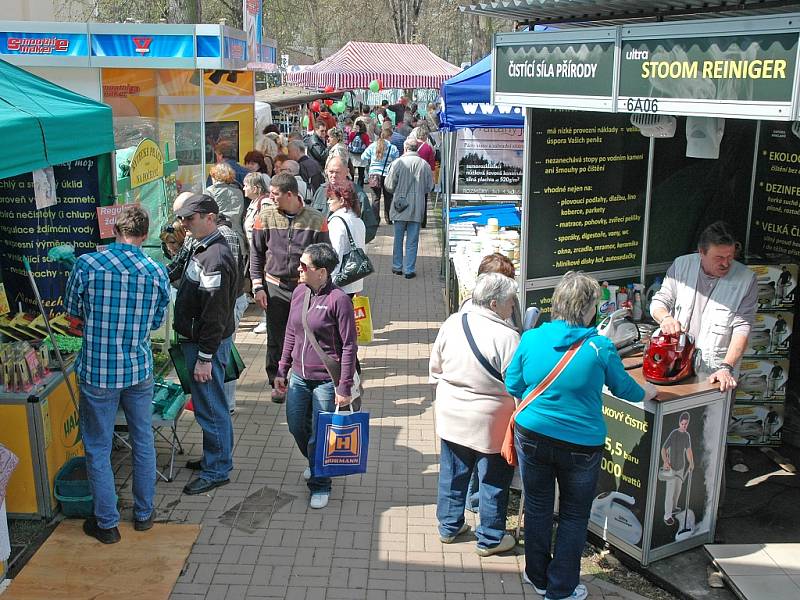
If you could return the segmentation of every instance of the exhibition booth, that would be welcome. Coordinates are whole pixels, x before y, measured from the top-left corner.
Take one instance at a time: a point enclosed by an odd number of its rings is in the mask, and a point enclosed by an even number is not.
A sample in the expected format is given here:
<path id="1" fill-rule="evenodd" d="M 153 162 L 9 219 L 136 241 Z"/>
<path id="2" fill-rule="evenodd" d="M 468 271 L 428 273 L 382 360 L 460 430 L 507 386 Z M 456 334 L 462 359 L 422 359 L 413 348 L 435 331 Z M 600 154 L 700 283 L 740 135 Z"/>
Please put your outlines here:
<path id="1" fill-rule="evenodd" d="M 68 353 L 64 369 L 38 343 L 48 335 L 41 310 L 59 311 L 69 270 L 47 255 L 51 248 L 70 243 L 79 253 L 93 250 L 99 242 L 96 205 L 113 202 L 113 173 L 111 160 L 114 144 L 111 111 L 107 106 L 60 87 L 0 60 L 0 135 L 11 149 L 0 167 L 0 261 L 2 272 L 0 328 L 4 341 L 0 347 L 0 439 L 20 460 L 10 479 L 5 500 L 7 512 L 12 516 L 30 518 L 52 517 L 57 507 L 53 484 L 58 470 L 71 458 L 84 454 L 79 432 L 76 388 Z M 50 314 L 50 324 L 60 334 L 68 334 L 71 324 L 67 318 Z M 30 279 L 34 279 L 43 304 L 38 303 Z"/>
<path id="2" fill-rule="evenodd" d="M 523 137 L 524 113 L 521 107 L 491 103 L 491 56 L 487 56 L 443 84 L 441 90 L 442 106 L 438 144 L 441 149 L 441 196 L 443 200 L 443 272 L 447 283 L 445 293 L 448 312 L 455 312 L 464 300 L 471 296 L 481 258 L 494 252 L 502 252 L 514 262 L 519 276 L 523 154 Z"/>
<path id="3" fill-rule="evenodd" d="M 214 148 L 221 142 L 231 146 L 239 160 L 254 147 L 254 73 L 248 70 L 248 47 L 245 32 L 222 25 L 126 24 L 30 22 L 6 22 L 0 22 L 0 57 L 57 84 L 109 105 L 113 109 L 115 148 L 133 147 L 146 138 L 156 141 L 165 154 L 173 156 L 178 162 L 176 181 L 178 189 L 200 191 L 204 188 L 208 169 L 215 163 Z"/>
<path id="4" fill-rule="evenodd" d="M 582 270 L 607 283 L 605 311 L 639 293 L 644 308 L 673 258 L 695 251 L 698 235 L 710 222 L 729 221 L 743 245 L 742 259 L 756 272 L 759 289 L 759 309 L 740 373 L 741 383 L 729 423 L 727 404 L 720 393 L 698 379 L 662 391 L 656 401 L 635 405 L 607 396 L 604 409 L 609 433 L 590 529 L 644 564 L 713 541 L 726 439 L 732 444 L 779 445 L 789 399 L 798 380 L 797 344 L 792 342 L 792 322 L 797 310 L 797 266 L 800 261 L 800 214 L 797 182 L 800 142 L 797 60 L 800 14 L 788 14 L 624 24 L 587 23 L 571 28 L 565 12 L 565 28 L 558 31 L 497 34 L 492 55 L 491 104 L 525 107 L 520 278 L 524 307 L 536 305 L 548 319 L 553 288 L 566 271 Z M 671 431 L 680 427 L 686 413 L 697 469 L 666 473 L 661 455 Z M 526 8 L 501 2 L 465 9 L 471 12 L 503 17 Z M 665 513 L 665 498 L 680 489 L 680 511 Z M 543 15 L 568 9 L 555 3 L 545 3 Z M 610 8 L 602 14 L 615 23 L 625 19 Z M 630 373 L 641 378 L 641 370 L 632 364 Z M 547 24 L 560 23 L 554 15 Z"/>

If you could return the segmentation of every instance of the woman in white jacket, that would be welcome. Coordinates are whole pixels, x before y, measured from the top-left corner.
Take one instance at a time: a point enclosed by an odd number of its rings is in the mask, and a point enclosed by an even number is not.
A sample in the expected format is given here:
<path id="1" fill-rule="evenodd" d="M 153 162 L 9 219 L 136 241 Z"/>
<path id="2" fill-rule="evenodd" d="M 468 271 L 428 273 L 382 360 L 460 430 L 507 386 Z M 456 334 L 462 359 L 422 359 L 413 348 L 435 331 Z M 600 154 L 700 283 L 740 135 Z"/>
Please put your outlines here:
<path id="1" fill-rule="evenodd" d="M 504 534 L 509 485 L 513 475 L 513 469 L 500 454 L 506 428 L 515 409 L 515 400 L 506 390 L 502 379 L 519 343 L 519 334 L 505 321 L 511 317 L 516 300 L 517 286 L 515 281 L 498 273 L 486 273 L 479 277 L 473 292 L 472 306 L 450 316 L 441 327 L 431 352 L 430 365 L 430 382 L 436 383 L 435 410 L 437 433 L 441 440 L 439 488 L 437 506 L 440 540 L 444 543 L 452 543 L 460 535 L 469 530 L 464 518 L 467 491 L 472 471 L 477 469 L 480 485 L 479 515 L 480 523 L 475 532 L 477 539 L 476 554 L 486 556 L 507 551 L 515 546 L 514 537 Z M 470 334 L 475 346 L 473 351 Z"/>
<path id="2" fill-rule="evenodd" d="M 339 258 L 339 263 L 331 275 L 334 284 L 342 265 L 342 261 L 351 248 L 350 235 L 357 248 L 365 249 L 365 226 L 360 216 L 360 204 L 352 181 L 346 180 L 342 185 L 335 186 L 331 183 L 327 188 L 327 201 L 329 209 L 328 226 L 330 241 Z M 351 297 L 363 290 L 363 279 L 339 287 Z"/>

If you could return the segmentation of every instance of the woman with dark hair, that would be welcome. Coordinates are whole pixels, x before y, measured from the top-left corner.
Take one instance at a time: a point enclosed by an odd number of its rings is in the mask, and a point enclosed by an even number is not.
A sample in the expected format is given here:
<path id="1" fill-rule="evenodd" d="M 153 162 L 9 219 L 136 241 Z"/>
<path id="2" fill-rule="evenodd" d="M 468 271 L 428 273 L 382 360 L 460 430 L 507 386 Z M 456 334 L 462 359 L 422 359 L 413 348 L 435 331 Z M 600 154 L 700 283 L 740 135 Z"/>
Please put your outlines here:
<path id="1" fill-rule="evenodd" d="M 334 283 L 338 285 L 338 276 L 341 270 L 343 257 L 350 251 L 350 236 L 358 248 L 364 250 L 366 246 L 366 230 L 365 225 L 361 218 L 360 206 L 353 182 L 347 179 L 343 184 L 336 186 L 330 184 L 327 188 L 327 201 L 329 209 L 328 224 L 328 230 L 332 246 L 339 257 L 339 263 L 331 274 Z M 363 290 L 363 279 L 341 286 L 341 289 L 351 297 Z"/>
<path id="2" fill-rule="evenodd" d="M 367 132 L 366 124 L 361 120 L 357 120 L 354 125 L 353 130 L 349 133 L 347 142 L 350 150 L 350 154 L 351 162 L 357 174 L 357 182 L 362 188 L 364 185 L 366 168 L 367 170 L 369 163 L 363 159 L 363 153 L 370 144 L 371 140 Z M 360 137 L 362 152 L 355 152 L 354 149 L 359 144 L 352 144 L 356 137 Z"/>
<path id="3" fill-rule="evenodd" d="M 310 244 L 301 255 L 299 267 L 299 284 L 292 295 L 282 354 L 274 383 L 278 392 L 286 394 L 286 411 L 288 426 L 300 450 L 309 462 L 303 474 L 311 493 L 309 506 L 317 510 L 328 505 L 331 487 L 331 478 L 313 476 L 316 426 L 319 412 L 332 412 L 336 406 L 350 405 L 357 351 L 356 332 L 352 301 L 347 294 L 333 284 L 330 276 L 339 265 L 339 258 L 329 243 Z M 331 374 L 306 333 L 306 328 L 322 351 L 339 364 L 340 374 Z"/>
<path id="4" fill-rule="evenodd" d="M 271 169 L 266 163 L 266 157 L 260 150 L 252 150 L 245 155 L 244 160 L 244 166 L 251 172 L 263 173 L 271 177 L 272 174 Z"/>

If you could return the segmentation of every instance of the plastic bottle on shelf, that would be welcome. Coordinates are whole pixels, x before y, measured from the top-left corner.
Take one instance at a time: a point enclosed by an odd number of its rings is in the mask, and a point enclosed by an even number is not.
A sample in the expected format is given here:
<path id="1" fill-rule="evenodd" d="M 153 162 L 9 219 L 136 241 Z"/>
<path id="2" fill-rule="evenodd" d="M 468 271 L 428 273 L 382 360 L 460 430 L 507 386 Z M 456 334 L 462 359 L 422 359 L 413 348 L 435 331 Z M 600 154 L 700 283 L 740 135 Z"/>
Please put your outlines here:
<path id="1" fill-rule="evenodd" d="M 637 322 L 642 320 L 643 315 L 643 311 L 641 293 L 639 290 L 635 290 L 633 294 L 632 311 L 632 316 L 633 320 Z"/>
<path id="2" fill-rule="evenodd" d="M 615 302 L 611 300 L 611 290 L 608 282 L 604 281 L 601 285 L 601 295 L 597 302 L 597 317 L 596 321 L 598 325 L 607 315 L 612 313 L 615 307 Z"/>

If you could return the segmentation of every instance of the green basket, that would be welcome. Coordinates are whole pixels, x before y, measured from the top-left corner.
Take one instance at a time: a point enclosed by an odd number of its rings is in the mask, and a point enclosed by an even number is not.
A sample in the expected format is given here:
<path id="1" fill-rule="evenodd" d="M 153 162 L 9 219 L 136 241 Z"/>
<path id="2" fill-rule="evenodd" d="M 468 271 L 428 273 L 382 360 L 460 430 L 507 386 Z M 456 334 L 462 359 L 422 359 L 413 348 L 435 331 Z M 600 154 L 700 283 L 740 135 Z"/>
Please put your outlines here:
<path id="1" fill-rule="evenodd" d="M 86 473 L 86 457 L 73 457 L 62 466 L 56 475 L 54 485 L 54 496 L 61 504 L 63 514 L 67 517 L 80 518 L 86 518 L 93 516 L 93 499 L 88 479 L 82 479 L 67 480 L 66 477 L 81 469 Z"/>

